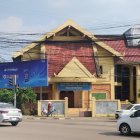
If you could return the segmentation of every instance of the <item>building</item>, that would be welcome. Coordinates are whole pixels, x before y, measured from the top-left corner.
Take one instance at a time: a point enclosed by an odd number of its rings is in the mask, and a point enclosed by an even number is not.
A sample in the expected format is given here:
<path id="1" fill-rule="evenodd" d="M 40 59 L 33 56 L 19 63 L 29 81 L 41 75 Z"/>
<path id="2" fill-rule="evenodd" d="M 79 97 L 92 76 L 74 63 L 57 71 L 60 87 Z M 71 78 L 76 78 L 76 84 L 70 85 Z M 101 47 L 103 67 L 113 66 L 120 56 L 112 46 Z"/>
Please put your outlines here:
<path id="1" fill-rule="evenodd" d="M 55 100 L 64 99 L 64 97 L 68 97 L 68 101 L 69 108 L 81 108 L 89 106 L 89 102 L 92 97 L 94 97 L 97 99 L 107 99 L 111 100 L 116 99 L 125 100 L 127 99 L 134 102 L 140 102 L 138 96 L 140 92 L 140 48 L 136 47 L 127 47 L 127 43 L 125 40 L 124 35 L 115 36 L 99 35 L 94 35 L 79 26 L 72 21 L 70 19 L 57 28 L 50 32 L 45 35 L 34 43 L 30 44 L 19 51 L 13 54 L 13 61 L 22 61 L 38 59 L 48 59 L 48 73 L 49 77 L 48 79 L 49 83 L 49 87 L 38 87 L 34 88 L 34 89 L 38 96 L 38 99 L 45 99 L 43 100 L 51 99 Z"/>

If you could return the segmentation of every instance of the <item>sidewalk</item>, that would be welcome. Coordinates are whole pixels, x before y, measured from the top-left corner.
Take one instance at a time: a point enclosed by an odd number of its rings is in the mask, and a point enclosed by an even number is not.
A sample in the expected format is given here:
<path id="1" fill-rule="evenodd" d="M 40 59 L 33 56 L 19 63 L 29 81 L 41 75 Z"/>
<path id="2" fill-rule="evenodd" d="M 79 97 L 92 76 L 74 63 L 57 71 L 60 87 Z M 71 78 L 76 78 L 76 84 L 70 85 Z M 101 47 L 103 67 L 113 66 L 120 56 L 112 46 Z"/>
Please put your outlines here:
<path id="1" fill-rule="evenodd" d="M 98 120 L 103 121 L 116 121 L 116 119 L 112 117 L 63 117 L 51 116 L 53 117 L 49 116 L 50 117 L 42 116 L 31 116 L 23 115 L 23 121 L 24 119 L 35 120 L 48 120 L 46 119 L 51 120 L 51 119 L 62 120 L 70 120 L 74 119 L 77 120 L 75 119 L 82 120 L 88 120 L 88 119 L 92 120 L 96 120 L 100 121 Z"/>

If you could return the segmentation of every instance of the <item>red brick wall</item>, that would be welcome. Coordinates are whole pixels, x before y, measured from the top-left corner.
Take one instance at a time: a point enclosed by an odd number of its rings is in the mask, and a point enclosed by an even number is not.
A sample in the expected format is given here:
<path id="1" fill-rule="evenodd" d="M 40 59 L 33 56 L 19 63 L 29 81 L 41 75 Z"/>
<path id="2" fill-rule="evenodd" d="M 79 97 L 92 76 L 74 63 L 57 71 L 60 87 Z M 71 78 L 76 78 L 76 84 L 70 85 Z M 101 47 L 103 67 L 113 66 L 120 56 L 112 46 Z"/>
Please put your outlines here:
<path id="1" fill-rule="evenodd" d="M 48 72 L 50 77 L 54 75 L 54 73 L 58 74 L 72 58 L 75 57 L 93 74 L 95 73 L 95 62 L 94 62 L 92 46 L 90 44 L 82 43 L 57 43 L 53 44 L 46 44 L 46 56 L 48 60 Z"/>
<path id="2" fill-rule="evenodd" d="M 111 99 L 111 85 L 107 84 L 103 84 L 101 85 L 92 85 L 92 90 L 91 88 L 92 93 L 106 93 L 107 97 L 107 99 Z"/>

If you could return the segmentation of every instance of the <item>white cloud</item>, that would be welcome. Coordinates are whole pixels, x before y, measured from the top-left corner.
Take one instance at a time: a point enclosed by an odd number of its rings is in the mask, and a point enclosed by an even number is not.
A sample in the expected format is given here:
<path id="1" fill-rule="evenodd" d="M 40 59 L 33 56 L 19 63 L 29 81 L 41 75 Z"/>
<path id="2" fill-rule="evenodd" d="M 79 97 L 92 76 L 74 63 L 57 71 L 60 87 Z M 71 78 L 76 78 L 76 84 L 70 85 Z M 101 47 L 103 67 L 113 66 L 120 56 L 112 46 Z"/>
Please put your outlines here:
<path id="1" fill-rule="evenodd" d="M 5 19 L 1 20 L 0 21 L 0 31 L 7 32 L 13 32 L 18 31 L 22 28 L 23 24 L 22 19 L 21 19 L 17 17 L 11 16 Z"/>

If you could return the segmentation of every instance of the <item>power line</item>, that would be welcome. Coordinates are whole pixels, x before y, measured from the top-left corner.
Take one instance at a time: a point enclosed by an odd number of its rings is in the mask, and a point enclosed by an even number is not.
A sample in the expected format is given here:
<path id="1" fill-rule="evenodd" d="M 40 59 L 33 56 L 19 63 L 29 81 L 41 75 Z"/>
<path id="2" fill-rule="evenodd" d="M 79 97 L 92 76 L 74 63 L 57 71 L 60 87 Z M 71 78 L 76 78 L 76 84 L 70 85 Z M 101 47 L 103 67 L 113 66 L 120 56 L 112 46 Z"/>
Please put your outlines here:
<path id="1" fill-rule="evenodd" d="M 10 33 L 0 32 L 0 39 L 1 45 L 0 43 L 0 48 L 4 49 L 5 48 L 11 48 L 9 49 L 14 48 L 12 49 L 19 47 L 17 48 L 21 47 L 19 48 L 25 47 L 22 45 L 27 45 L 33 43 L 50 43 L 52 42 L 47 40 L 41 41 L 34 41 L 36 40 L 32 38 L 34 37 L 38 37 L 37 36 L 49 34 L 53 35 L 54 33 L 54 32 L 38 33 Z M 97 39 L 94 39 L 95 44 L 96 42 L 105 41 L 112 41 L 121 40 L 125 41 L 123 35 L 117 36 L 112 35 L 112 36 L 110 35 L 109 37 L 105 36 L 97 36 Z M 110 29 L 114 28 L 127 27 L 133 25 L 131 24 L 126 24 L 124 25 L 117 25 L 103 28 L 101 27 L 95 28 L 98 29 Z M 140 39 L 140 34 L 135 34 L 132 38 L 131 36 L 127 38 L 128 40 L 131 39 L 129 40 L 136 39 Z M 139 57 L 139 55 L 135 56 L 124 56 L 127 57 Z M 28 37 L 28 38 L 30 37 L 31 39 L 26 39 L 22 37 Z M 90 37 L 94 37 L 94 35 L 89 35 Z M 132 24 L 135 25 L 140 25 L 140 24 Z M 78 43 L 82 41 L 76 42 L 73 43 Z M 54 42 L 52 43 L 57 43 L 57 40 L 56 42 L 52 41 Z M 87 43 L 86 41 L 82 43 Z M 100 56 L 103 57 L 107 57 L 105 56 Z M 110 57 L 112 57 L 111 55 Z M 64 42 L 65 44 L 65 41 Z"/>
<path id="2" fill-rule="evenodd" d="M 140 26 L 140 24 L 127 24 L 123 25 L 119 25 L 107 27 L 100 27 L 94 28 L 90 28 L 90 30 L 98 30 L 109 29 L 113 29 L 127 27 L 136 26 Z"/>

